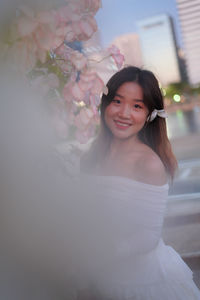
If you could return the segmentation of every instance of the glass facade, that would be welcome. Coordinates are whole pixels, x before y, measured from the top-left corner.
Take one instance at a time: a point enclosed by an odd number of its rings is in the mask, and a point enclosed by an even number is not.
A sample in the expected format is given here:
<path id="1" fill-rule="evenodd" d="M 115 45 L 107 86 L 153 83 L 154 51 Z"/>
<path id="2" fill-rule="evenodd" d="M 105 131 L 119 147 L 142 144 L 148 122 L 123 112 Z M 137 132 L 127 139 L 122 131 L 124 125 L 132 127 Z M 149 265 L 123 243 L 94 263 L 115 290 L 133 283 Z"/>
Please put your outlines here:
<path id="1" fill-rule="evenodd" d="M 184 49 L 187 69 L 189 80 L 191 84 L 195 85 L 200 83 L 200 35 L 199 37 L 200 29 L 200 0 L 176 0 L 179 17 L 184 45 Z"/>
<path id="2" fill-rule="evenodd" d="M 142 20 L 137 23 L 138 27 L 143 57 L 144 67 L 153 71 L 157 76 L 160 81 L 164 86 L 170 83 L 174 82 L 178 82 L 181 80 L 180 75 L 179 65 L 176 45 L 172 22 L 169 16 L 163 14 Z"/>

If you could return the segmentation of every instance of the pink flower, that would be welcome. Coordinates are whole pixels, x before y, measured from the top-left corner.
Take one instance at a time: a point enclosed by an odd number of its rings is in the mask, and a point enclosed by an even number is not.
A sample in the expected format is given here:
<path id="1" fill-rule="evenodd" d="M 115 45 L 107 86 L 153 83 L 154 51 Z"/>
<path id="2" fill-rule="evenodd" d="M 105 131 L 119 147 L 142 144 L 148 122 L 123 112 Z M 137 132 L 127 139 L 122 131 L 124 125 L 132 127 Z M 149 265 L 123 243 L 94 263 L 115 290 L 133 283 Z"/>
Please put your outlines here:
<path id="1" fill-rule="evenodd" d="M 76 68 L 76 69 L 80 71 L 82 69 L 86 66 L 87 62 L 87 58 L 81 53 L 78 51 L 73 51 L 70 58 L 71 58 L 71 61 Z"/>
<path id="2" fill-rule="evenodd" d="M 91 93 L 94 94 L 100 95 L 102 92 L 104 87 L 104 83 L 100 77 L 96 74 L 96 79 L 95 77 L 94 83 L 91 89 Z"/>
<path id="3" fill-rule="evenodd" d="M 57 40 L 55 43 L 55 36 L 52 32 L 48 27 L 44 25 L 40 25 L 34 33 L 34 35 L 33 40 L 34 38 L 36 45 L 37 43 L 38 48 L 46 50 L 46 51 L 50 50 L 59 45 L 58 43 L 57 45 Z M 60 42 L 62 42 L 61 40 Z"/>
<path id="4" fill-rule="evenodd" d="M 27 37 L 35 39 L 36 42 L 40 43 L 44 43 L 45 42 L 40 40 L 41 37 L 45 38 L 46 41 L 48 41 L 48 46 L 50 43 L 49 39 L 54 35 L 54 31 L 56 28 L 56 17 L 54 11 L 46 11 L 40 12 L 36 15 L 33 10 L 32 12 L 31 10 L 24 7 L 22 8 L 23 15 L 19 18 L 17 22 L 17 26 L 18 32 L 20 37 Z M 44 47 L 49 49 L 49 46 Z"/>
<path id="5" fill-rule="evenodd" d="M 74 99 L 74 96 L 72 94 L 72 88 L 74 84 L 74 82 L 72 81 L 68 81 L 70 82 L 66 82 L 68 83 L 64 86 L 63 91 L 62 93 L 63 97 L 67 103 L 71 103 Z"/>
<path id="6" fill-rule="evenodd" d="M 72 52 L 73 52 L 73 49 L 69 47 L 65 44 L 63 44 L 55 50 L 55 53 L 65 60 L 67 61 L 70 60 Z"/>
<path id="7" fill-rule="evenodd" d="M 79 114 L 77 115 L 75 119 L 75 123 L 78 129 L 83 130 L 85 130 L 94 116 L 93 111 L 89 108 L 84 107 L 84 108 L 80 110 Z"/>
<path id="8" fill-rule="evenodd" d="M 76 36 L 72 29 L 72 26 L 69 25 L 67 28 L 67 32 L 65 38 L 65 39 L 67 42 L 71 42 L 75 41 L 76 37 Z"/>
<path id="9" fill-rule="evenodd" d="M 44 11 L 37 13 L 26 7 L 24 5 L 21 9 L 22 15 L 18 18 L 16 26 L 19 37 L 21 40 L 21 45 L 20 43 L 21 48 L 24 47 L 23 54 L 29 55 L 29 61 L 32 54 L 32 66 L 34 67 L 33 62 L 34 60 L 35 65 L 38 59 L 43 63 L 46 61 L 46 53 L 50 50 L 56 48 L 61 44 L 62 44 L 65 37 L 67 33 L 67 28 L 57 28 L 58 25 L 57 18 L 55 11 Z M 30 54 L 28 54 L 27 48 L 30 43 L 35 51 L 30 51 Z M 27 61 L 27 57 L 25 57 L 24 60 Z"/>
<path id="10" fill-rule="evenodd" d="M 87 91 L 89 92 L 92 87 L 93 83 L 93 81 L 86 81 L 84 80 L 82 74 L 81 77 L 79 81 L 79 85 L 80 89 L 84 92 L 88 92 Z"/>
<path id="11" fill-rule="evenodd" d="M 103 90 L 104 84 L 100 77 L 95 72 L 86 70 L 86 71 L 81 74 L 79 83 L 80 87 L 83 91 L 90 90 L 91 93 L 94 94 L 100 94 Z"/>
<path id="12" fill-rule="evenodd" d="M 94 15 L 96 14 L 96 13 L 102 5 L 101 0 L 83 0 L 80 2 L 81 8 L 83 11 L 90 10 L 88 11 Z"/>
<path id="13" fill-rule="evenodd" d="M 71 24 L 72 29 L 76 36 L 76 39 L 79 40 L 88 40 L 93 34 L 93 33 L 97 31 L 97 25 L 95 20 L 92 16 L 88 15 L 87 16 L 83 16 L 80 20 Z"/>
<path id="14" fill-rule="evenodd" d="M 69 1 L 67 5 L 54 10 L 45 11 L 41 11 L 37 13 L 26 6 L 22 6 L 20 10 L 21 14 L 17 21 L 16 26 L 19 38 L 21 42 L 20 47 L 26 48 L 22 52 L 29 56 L 29 58 L 25 57 L 25 61 L 31 61 L 31 65 L 36 64 L 37 60 L 40 60 L 43 64 L 46 60 L 47 56 L 45 52 L 58 48 L 65 41 L 72 42 L 75 40 L 88 40 L 97 29 L 97 25 L 93 16 L 99 8 L 101 4 L 101 0 L 87 0 L 79 1 L 73 0 L 75 1 Z M 81 53 L 77 53 L 71 56 L 72 62 L 77 69 L 80 70 L 86 65 L 86 59 Z M 29 44 L 36 45 L 33 47 L 35 51 L 30 51 L 30 55 L 28 52 Z"/>
<path id="15" fill-rule="evenodd" d="M 96 113 L 97 115 L 97 108 L 100 104 L 100 95 L 95 95 L 91 94 L 90 97 L 90 104 L 92 109 L 95 115 Z"/>
<path id="16" fill-rule="evenodd" d="M 58 28 L 56 32 L 59 36 L 61 35 L 63 36 L 63 40 L 65 40 L 69 42 L 72 42 L 77 39 L 77 33 L 75 27 L 74 29 L 74 24 L 78 23 L 79 22 L 81 18 L 81 14 L 77 11 L 76 7 L 70 3 L 67 4 L 69 5 L 62 7 L 60 7 L 57 11 L 57 18 Z"/>
<path id="17" fill-rule="evenodd" d="M 81 92 L 81 101 L 83 101 L 87 104 L 90 104 L 92 108 L 93 112 L 100 103 L 100 95 L 103 91 L 104 87 L 104 84 L 100 77 L 94 72 L 86 70 L 87 71 L 82 72 L 80 76 L 80 81 L 79 79 L 78 85 L 79 89 L 84 93 L 82 94 Z"/>
<path id="18" fill-rule="evenodd" d="M 79 83 L 82 90 L 85 91 L 91 90 L 94 84 L 97 77 L 97 74 L 95 72 L 87 70 L 85 70 L 85 71 L 81 73 L 80 78 L 80 79 Z"/>
<path id="19" fill-rule="evenodd" d="M 72 87 L 71 89 L 71 93 L 76 101 L 80 102 L 81 101 L 84 99 L 85 93 L 80 87 L 79 83 L 75 82 Z"/>
<path id="20" fill-rule="evenodd" d="M 78 10 L 78 7 L 75 6 L 71 3 L 70 3 L 66 6 L 58 8 L 57 13 L 57 19 L 59 23 L 63 23 L 72 22 L 78 21 L 80 19 L 80 15 L 77 10 Z"/>
<path id="21" fill-rule="evenodd" d="M 94 135 L 99 117 L 97 108 L 100 100 L 100 95 L 104 87 L 103 81 L 94 71 L 88 70 L 89 66 L 86 56 L 79 52 L 65 45 L 64 41 L 71 42 L 78 40 L 88 40 L 98 28 L 94 16 L 101 5 L 101 0 L 67 0 L 67 5 L 54 9 L 37 12 L 26 6 L 21 7 L 20 12 L 21 13 L 17 19 L 15 29 L 16 33 L 16 37 L 14 42 L 10 49 L 16 63 L 25 71 L 29 71 L 37 65 L 38 60 L 42 63 L 46 62 L 48 51 L 55 54 L 55 61 L 52 62 L 56 65 L 56 70 L 63 71 L 67 82 L 61 92 L 62 96 L 62 105 L 55 113 L 55 125 L 61 136 L 66 137 L 68 133 L 69 126 L 74 125 L 77 127 L 76 136 L 81 142 L 86 142 L 90 137 Z M 33 86 L 41 90 L 45 96 L 50 90 L 60 87 L 60 80 L 55 73 L 47 74 L 39 76 L 32 82 Z M 118 56 L 118 64 L 120 64 L 119 53 L 114 53 L 112 48 L 110 54 L 113 56 Z M 81 101 L 84 101 L 85 107 L 79 105 Z M 59 107 L 59 100 L 56 106 Z M 63 112 L 67 112 L 65 117 Z"/>
<path id="22" fill-rule="evenodd" d="M 57 64 L 63 72 L 70 74 L 71 74 L 74 68 L 71 61 L 71 56 L 73 52 L 73 50 L 69 47 L 64 44 L 63 44 L 60 46 L 54 51 L 56 55 L 60 57 L 62 59 L 57 59 Z"/>
<path id="23" fill-rule="evenodd" d="M 124 62 L 124 57 L 120 52 L 120 50 L 114 45 L 110 45 L 112 46 L 108 48 L 108 51 L 114 60 L 116 65 L 118 68 L 119 69 L 121 68 Z"/>
<path id="24" fill-rule="evenodd" d="M 94 136 L 96 127 L 98 121 L 98 117 L 95 114 L 91 108 L 87 108 L 85 107 L 81 109 L 79 113 L 75 118 L 75 124 L 77 128 L 76 134 L 76 138 L 82 143 L 86 143 L 89 139 L 90 137 Z"/>
<path id="25" fill-rule="evenodd" d="M 81 39 L 85 40 L 89 39 L 93 34 L 93 33 L 97 31 L 97 25 L 95 20 L 92 16 L 88 16 L 86 17 L 81 19 L 80 23 L 79 23 L 80 25 L 81 31 L 83 38 Z"/>
<path id="26" fill-rule="evenodd" d="M 59 27 L 65 27 L 66 33 L 65 38 L 67 41 L 82 40 L 86 40 L 91 37 L 93 33 L 97 30 L 97 25 L 95 20 L 93 16 L 94 16 L 100 5 L 100 0 L 84 0 L 78 1 L 74 0 L 73 2 L 69 2 L 67 6 L 62 7 L 57 10 L 57 22 L 59 23 Z"/>

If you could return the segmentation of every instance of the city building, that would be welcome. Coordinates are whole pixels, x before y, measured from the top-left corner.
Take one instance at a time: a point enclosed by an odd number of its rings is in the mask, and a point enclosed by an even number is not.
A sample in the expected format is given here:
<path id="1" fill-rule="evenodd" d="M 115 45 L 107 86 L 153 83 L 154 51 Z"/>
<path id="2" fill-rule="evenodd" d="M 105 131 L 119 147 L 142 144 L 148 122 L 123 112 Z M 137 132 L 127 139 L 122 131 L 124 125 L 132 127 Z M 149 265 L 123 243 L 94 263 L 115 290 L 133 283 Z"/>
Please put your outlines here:
<path id="1" fill-rule="evenodd" d="M 180 23 L 182 35 L 184 45 L 184 49 L 187 71 L 188 77 L 191 84 L 195 85 L 200 83 L 200 34 L 199 36 L 200 28 L 200 0 L 176 0 Z"/>
<path id="2" fill-rule="evenodd" d="M 141 46 L 143 58 L 143 66 L 148 69 L 154 72 L 163 86 L 165 86 L 171 83 L 180 82 L 181 78 L 180 68 L 175 37 L 172 20 L 167 14 L 161 14 L 156 16 L 144 19 L 138 22 L 137 23 Z"/>
<path id="3" fill-rule="evenodd" d="M 142 55 L 139 38 L 138 34 L 134 33 L 127 33 L 129 34 L 124 34 L 117 37 L 113 40 L 112 44 L 116 45 L 120 50 L 120 52 L 124 55 L 125 61 L 125 65 L 133 65 L 139 67 L 141 67 L 143 64 Z"/>

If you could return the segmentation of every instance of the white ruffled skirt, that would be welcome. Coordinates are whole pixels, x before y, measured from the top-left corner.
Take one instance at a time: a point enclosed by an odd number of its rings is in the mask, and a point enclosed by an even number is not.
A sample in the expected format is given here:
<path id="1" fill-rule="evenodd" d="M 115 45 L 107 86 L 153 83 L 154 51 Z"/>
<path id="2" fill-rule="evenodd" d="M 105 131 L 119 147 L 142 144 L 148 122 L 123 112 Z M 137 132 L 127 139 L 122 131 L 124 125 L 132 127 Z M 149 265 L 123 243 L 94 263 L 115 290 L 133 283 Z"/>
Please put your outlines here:
<path id="1" fill-rule="evenodd" d="M 158 245 L 151 253 L 135 256 L 132 260 L 130 257 L 114 265 L 113 267 L 109 266 L 107 271 L 102 272 L 97 281 L 94 299 L 109 300 L 188 300 L 200 300 L 200 292 L 199 290 L 193 281 L 193 277 L 192 272 L 173 248 L 164 244 L 161 239 Z"/>

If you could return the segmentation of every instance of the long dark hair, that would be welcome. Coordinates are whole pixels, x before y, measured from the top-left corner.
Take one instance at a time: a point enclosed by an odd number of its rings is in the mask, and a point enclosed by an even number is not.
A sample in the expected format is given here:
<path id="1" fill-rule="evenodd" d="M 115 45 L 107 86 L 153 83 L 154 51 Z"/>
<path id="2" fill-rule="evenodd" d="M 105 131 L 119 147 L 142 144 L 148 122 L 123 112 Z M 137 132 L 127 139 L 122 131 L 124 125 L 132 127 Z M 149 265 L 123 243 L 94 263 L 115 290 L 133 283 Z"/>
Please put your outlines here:
<path id="1" fill-rule="evenodd" d="M 145 70 L 132 66 L 128 66 L 114 74 L 107 83 L 108 93 L 107 95 L 103 94 L 100 107 L 101 119 L 100 131 L 89 152 L 82 158 L 82 168 L 89 172 L 98 164 L 103 160 L 107 151 L 108 151 L 112 135 L 109 129 L 107 128 L 104 117 L 106 108 L 111 102 L 115 96 L 116 92 L 121 85 L 127 82 L 135 82 L 139 84 L 143 91 L 143 99 L 144 103 L 148 109 L 150 115 L 155 108 L 159 110 L 164 109 L 164 103 L 162 93 L 160 89 L 158 81 L 151 71 Z M 177 166 L 177 162 L 172 150 L 167 134 L 166 123 L 166 119 L 157 116 L 152 122 L 146 122 L 144 126 L 138 134 L 139 139 L 157 153 L 163 163 L 168 174 L 173 178 Z"/>

